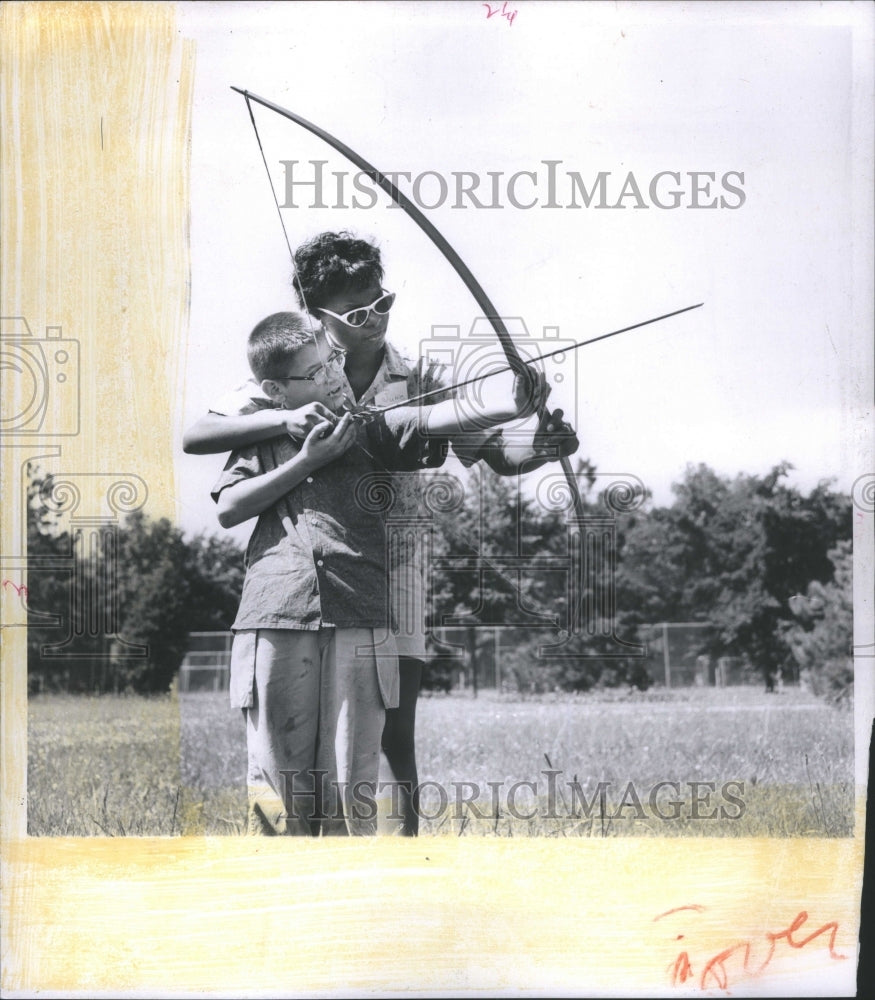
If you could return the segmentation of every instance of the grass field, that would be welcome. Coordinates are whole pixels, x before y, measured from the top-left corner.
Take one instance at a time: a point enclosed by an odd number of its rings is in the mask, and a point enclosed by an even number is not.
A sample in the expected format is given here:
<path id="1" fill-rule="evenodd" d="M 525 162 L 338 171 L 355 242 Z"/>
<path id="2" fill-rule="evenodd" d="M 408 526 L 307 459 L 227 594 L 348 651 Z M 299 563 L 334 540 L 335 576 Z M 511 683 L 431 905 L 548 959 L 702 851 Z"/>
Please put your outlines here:
<path id="1" fill-rule="evenodd" d="M 518 700 L 485 692 L 477 700 L 460 696 L 423 697 L 418 707 L 417 736 L 424 833 L 497 836 L 849 836 L 853 834 L 853 716 L 792 687 L 774 695 L 742 687 Z M 156 698 L 37 696 L 29 704 L 28 765 L 28 833 L 78 836 L 242 834 L 245 829 L 245 743 L 241 713 L 228 707 L 227 693 L 194 693 Z"/>

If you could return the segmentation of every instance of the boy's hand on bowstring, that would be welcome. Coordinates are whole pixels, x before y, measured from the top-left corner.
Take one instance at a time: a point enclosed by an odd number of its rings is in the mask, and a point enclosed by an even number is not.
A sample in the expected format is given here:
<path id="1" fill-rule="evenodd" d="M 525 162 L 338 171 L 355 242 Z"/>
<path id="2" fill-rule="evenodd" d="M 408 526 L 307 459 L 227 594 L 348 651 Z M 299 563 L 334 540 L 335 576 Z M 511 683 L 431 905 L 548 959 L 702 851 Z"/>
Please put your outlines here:
<path id="1" fill-rule="evenodd" d="M 546 383 L 546 377 L 544 373 L 536 371 L 533 367 L 526 365 L 514 374 L 513 395 L 518 417 L 526 417 L 536 412 L 546 400 L 550 390 Z"/>
<path id="2" fill-rule="evenodd" d="M 330 421 L 324 420 L 315 424 L 307 435 L 301 449 L 301 456 L 314 468 L 319 468 L 342 456 L 355 442 L 356 432 L 352 413 L 346 413 L 333 427 Z"/>
<path id="3" fill-rule="evenodd" d="M 328 407 L 319 402 L 311 402 L 299 408 L 283 411 L 285 428 L 290 437 L 301 442 L 317 424 L 327 422 L 332 426 L 337 425 L 338 417 Z"/>
<path id="4" fill-rule="evenodd" d="M 533 447 L 536 452 L 552 460 L 557 460 L 574 454 L 578 449 L 580 443 L 571 424 L 563 420 L 564 412 L 558 408 L 551 413 L 546 409 L 534 436 Z"/>

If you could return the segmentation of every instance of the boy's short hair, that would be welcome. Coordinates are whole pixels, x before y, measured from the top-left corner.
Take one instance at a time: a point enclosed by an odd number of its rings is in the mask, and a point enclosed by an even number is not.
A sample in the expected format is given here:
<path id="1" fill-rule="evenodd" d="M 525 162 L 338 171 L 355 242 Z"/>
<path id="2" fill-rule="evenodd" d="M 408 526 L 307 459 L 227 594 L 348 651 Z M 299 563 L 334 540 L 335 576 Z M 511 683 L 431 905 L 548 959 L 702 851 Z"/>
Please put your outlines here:
<path id="1" fill-rule="evenodd" d="M 250 333 L 247 346 L 247 356 L 250 367 L 255 377 L 260 381 L 273 377 L 289 363 L 303 345 L 314 342 L 314 332 L 304 315 L 297 312 L 278 312 L 267 317 L 258 323 Z"/>
<path id="2" fill-rule="evenodd" d="M 383 273 L 380 251 L 375 244 L 355 237 L 348 231 L 322 233 L 302 244 L 294 253 L 296 276 L 294 283 L 294 290 L 300 306 L 312 313 L 336 295 L 348 289 L 359 290 L 373 284 L 382 285 Z"/>

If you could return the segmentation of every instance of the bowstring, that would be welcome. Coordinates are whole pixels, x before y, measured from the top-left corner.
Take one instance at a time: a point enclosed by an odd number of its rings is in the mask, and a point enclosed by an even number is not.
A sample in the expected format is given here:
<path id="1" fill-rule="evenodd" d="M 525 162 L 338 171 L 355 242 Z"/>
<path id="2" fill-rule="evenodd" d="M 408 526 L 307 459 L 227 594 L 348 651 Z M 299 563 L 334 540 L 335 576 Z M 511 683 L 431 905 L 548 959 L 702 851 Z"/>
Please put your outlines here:
<path id="1" fill-rule="evenodd" d="M 297 267 L 293 251 L 264 150 L 251 105 L 248 93 L 243 94 L 258 146 L 267 176 L 270 189 L 277 211 L 292 266 L 293 283 L 299 295 L 323 370 L 328 375 L 327 358 L 323 358 L 321 349 L 312 317 Z M 357 439 L 354 446 L 358 448 L 375 463 L 385 471 L 390 471 Z M 347 404 L 351 407 L 351 401 L 345 391 L 344 394 Z"/>
<path id="2" fill-rule="evenodd" d="M 300 298 L 321 364 L 326 375 L 328 375 L 327 358 L 323 358 L 321 349 L 309 307 L 297 267 L 290 240 L 263 147 L 248 94 L 244 94 L 247 108 L 266 173 L 271 192 L 277 211 L 292 267 L 292 276 L 293 284 Z"/>

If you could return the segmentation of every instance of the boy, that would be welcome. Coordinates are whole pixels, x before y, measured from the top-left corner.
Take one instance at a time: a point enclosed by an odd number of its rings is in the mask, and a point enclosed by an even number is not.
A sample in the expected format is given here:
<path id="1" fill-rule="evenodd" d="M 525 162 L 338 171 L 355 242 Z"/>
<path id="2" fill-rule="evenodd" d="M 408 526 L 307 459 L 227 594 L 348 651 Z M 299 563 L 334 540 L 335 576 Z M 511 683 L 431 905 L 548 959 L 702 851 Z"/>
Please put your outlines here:
<path id="1" fill-rule="evenodd" d="M 332 833 L 366 834 L 376 832 L 375 791 L 385 710 L 399 705 L 398 658 L 386 654 L 385 633 L 391 634 L 387 590 L 385 526 L 380 515 L 358 507 L 354 499 L 357 482 L 377 469 L 413 470 L 441 463 L 444 452 L 441 441 L 474 425 L 451 401 L 424 408 L 400 408 L 360 424 L 348 412 L 334 423 L 321 413 L 335 414 L 344 403 L 343 352 L 332 346 L 321 330 L 312 330 L 300 314 L 277 313 L 258 324 L 249 337 L 248 359 L 262 392 L 279 407 L 294 410 L 310 406 L 315 420 L 300 445 L 285 435 L 243 447 L 232 454 L 212 493 L 225 528 L 259 515 L 246 555 L 247 572 L 234 629 L 231 669 L 231 704 L 244 710 L 247 731 L 250 832 L 285 834 Z M 543 378 L 515 378 L 513 401 L 495 400 L 477 415 L 477 425 L 488 427 L 534 411 L 544 391 Z M 381 656 L 375 656 L 376 633 L 381 637 Z"/>

